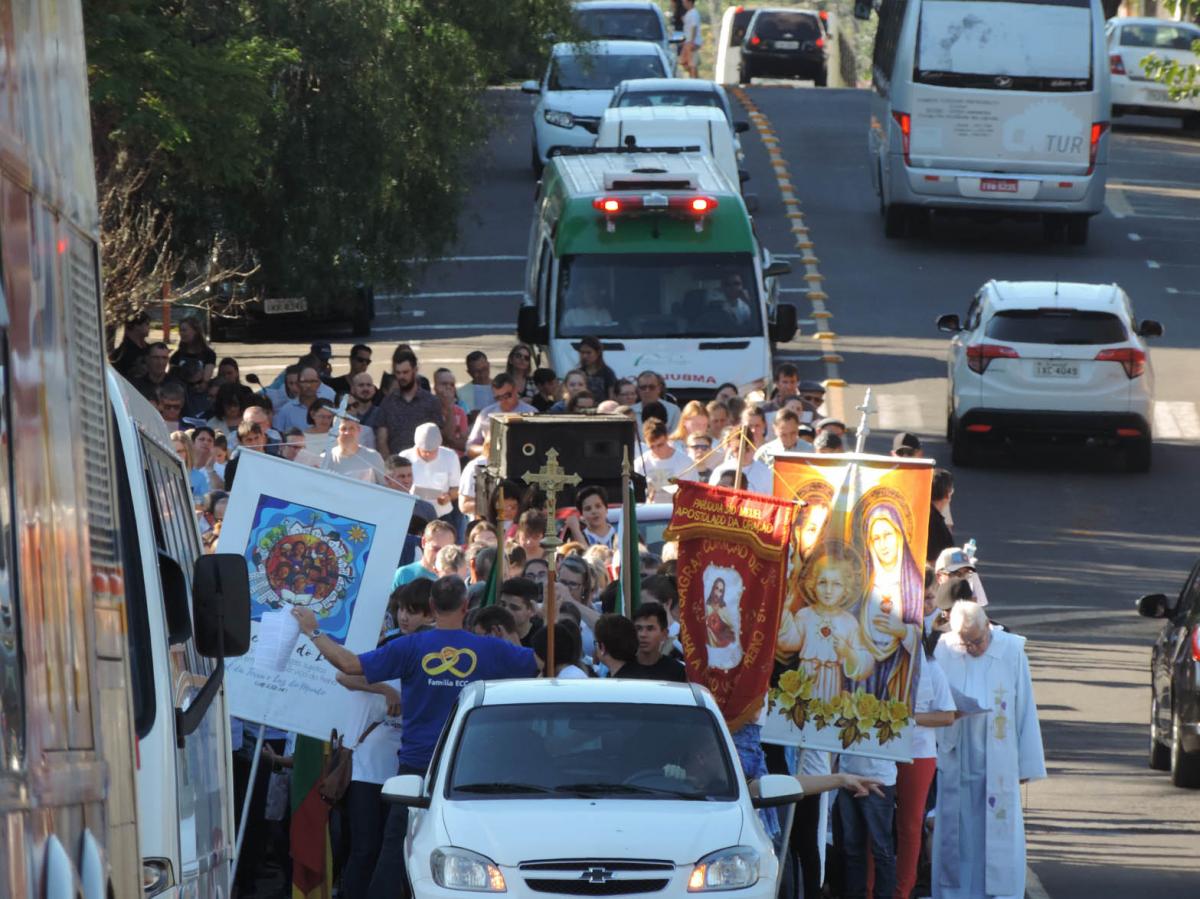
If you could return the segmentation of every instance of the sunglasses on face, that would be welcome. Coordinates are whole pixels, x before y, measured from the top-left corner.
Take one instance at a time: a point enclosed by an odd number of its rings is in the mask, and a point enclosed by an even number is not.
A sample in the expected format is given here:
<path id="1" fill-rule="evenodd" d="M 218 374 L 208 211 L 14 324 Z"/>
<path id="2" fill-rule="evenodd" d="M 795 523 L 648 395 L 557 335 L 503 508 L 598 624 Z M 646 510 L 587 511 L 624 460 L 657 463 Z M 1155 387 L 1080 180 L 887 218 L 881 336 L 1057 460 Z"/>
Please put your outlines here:
<path id="1" fill-rule="evenodd" d="M 352 357 L 352 361 L 357 363 L 364 364 L 370 364 L 372 358 L 368 357 L 355 356 L 357 357 Z"/>

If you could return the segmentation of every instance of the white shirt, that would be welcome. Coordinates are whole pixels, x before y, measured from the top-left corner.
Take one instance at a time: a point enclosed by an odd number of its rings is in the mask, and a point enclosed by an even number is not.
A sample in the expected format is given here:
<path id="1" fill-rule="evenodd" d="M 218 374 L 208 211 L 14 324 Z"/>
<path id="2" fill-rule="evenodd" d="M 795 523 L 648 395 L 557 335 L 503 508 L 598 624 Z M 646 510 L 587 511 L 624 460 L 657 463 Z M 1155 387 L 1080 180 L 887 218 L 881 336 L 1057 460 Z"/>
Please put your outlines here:
<path id="1" fill-rule="evenodd" d="M 459 485 L 461 477 L 461 467 L 457 454 L 445 447 L 439 447 L 436 458 L 428 462 L 420 458 L 416 447 L 402 451 L 400 455 L 412 462 L 414 478 L 414 488 L 424 488 L 437 491 L 439 495 L 449 493 Z M 439 518 L 452 511 L 454 507 L 452 503 L 439 503 L 427 493 L 421 497 L 434 504 Z"/>
<path id="2" fill-rule="evenodd" d="M 914 713 L 955 711 L 956 707 L 946 676 L 936 661 L 929 658 L 923 658 L 921 662 L 914 706 Z M 936 734 L 939 729 L 915 725 L 912 732 L 911 753 L 913 758 L 933 758 L 937 756 Z"/>
<path id="3" fill-rule="evenodd" d="M 743 469 L 741 489 L 757 493 L 769 495 L 773 494 L 773 472 L 767 465 L 760 461 L 753 461 Z M 736 472 L 737 468 L 735 460 L 727 460 L 716 467 L 712 472 L 709 479 L 709 485 L 717 485 L 725 472 Z"/>
<path id="4" fill-rule="evenodd" d="M 855 755 L 840 754 L 839 768 L 841 772 L 877 779 L 883 786 L 895 786 L 897 778 L 897 770 L 895 761 Z"/>
<path id="5" fill-rule="evenodd" d="M 682 22 L 685 41 L 693 44 L 698 48 L 703 45 L 701 30 L 701 18 L 699 10 L 694 7 L 683 14 Z"/>
<path id="6" fill-rule="evenodd" d="M 518 402 L 516 406 L 511 413 L 503 413 L 499 403 L 493 403 L 481 409 L 472 427 L 468 440 L 468 445 L 481 445 L 484 439 L 483 432 L 491 417 L 496 414 L 537 414 L 537 409 L 522 400 Z"/>
<path id="7" fill-rule="evenodd" d="M 780 453 L 797 452 L 813 452 L 813 444 L 799 438 L 794 446 L 786 449 L 778 437 L 763 444 L 755 453 L 755 459 L 769 465 L 773 464 L 774 456 Z"/>
<path id="8" fill-rule="evenodd" d="M 463 468 L 459 482 L 459 496 L 471 498 L 476 497 L 476 474 L 479 468 L 487 464 L 487 460 L 483 455 L 474 458 Z"/>
<path id="9" fill-rule="evenodd" d="M 382 456 L 374 450 L 361 446 L 352 455 L 344 455 L 339 445 L 335 445 L 321 455 L 321 468 L 348 477 L 380 485 L 385 484 L 385 470 Z"/>
<path id="10" fill-rule="evenodd" d="M 380 784 L 397 773 L 400 742 L 400 716 L 386 716 L 386 700 L 380 695 L 358 691 L 348 691 L 341 700 L 347 710 L 343 722 L 346 745 L 353 750 L 352 763 L 352 780 Z M 374 721 L 381 721 L 361 743 L 357 741 Z M 385 682 L 399 693 L 402 685 L 399 679 Z"/>
<path id="11" fill-rule="evenodd" d="M 679 407 L 673 403 L 665 399 L 659 399 L 658 402 L 666 409 L 667 413 L 668 419 L 665 423 L 668 432 L 673 432 L 676 428 L 680 419 L 681 411 Z M 639 402 L 632 407 L 637 417 L 639 434 L 643 424 L 642 413 L 643 404 Z"/>
<path id="12" fill-rule="evenodd" d="M 566 666 L 557 673 L 556 677 L 562 679 L 588 679 L 587 673 L 577 666 L 572 664 Z"/>
<path id="13" fill-rule="evenodd" d="M 652 450 L 648 450 L 635 459 L 634 470 L 646 477 L 649 484 L 654 490 L 673 493 L 676 488 L 669 483 L 669 479 L 679 477 L 683 472 L 691 467 L 692 463 L 687 454 L 672 446 L 672 454 L 666 459 L 659 459 Z"/>

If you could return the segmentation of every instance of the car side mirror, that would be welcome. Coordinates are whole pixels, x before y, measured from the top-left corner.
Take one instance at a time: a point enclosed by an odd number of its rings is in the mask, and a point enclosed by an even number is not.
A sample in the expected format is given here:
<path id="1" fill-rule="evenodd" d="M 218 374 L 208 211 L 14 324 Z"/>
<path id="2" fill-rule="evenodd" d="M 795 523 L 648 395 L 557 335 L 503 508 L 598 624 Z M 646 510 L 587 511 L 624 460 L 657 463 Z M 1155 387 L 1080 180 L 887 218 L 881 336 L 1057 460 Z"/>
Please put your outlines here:
<path id="1" fill-rule="evenodd" d="M 793 339 L 798 329 L 798 319 L 795 305 L 788 303 L 779 303 L 776 308 L 774 321 L 769 324 L 770 339 L 776 343 L 787 343 Z"/>
<path id="2" fill-rule="evenodd" d="M 766 774 L 758 780 L 758 795 L 752 798 L 752 806 L 757 809 L 774 807 L 791 804 L 799 801 L 804 798 L 805 794 L 798 780 L 790 775 L 778 774 Z"/>
<path id="3" fill-rule="evenodd" d="M 948 333 L 959 333 L 962 329 L 959 317 L 955 314 L 946 314 L 938 317 L 937 322 L 937 330 Z"/>
<path id="4" fill-rule="evenodd" d="M 414 774 L 394 775 L 386 780 L 382 788 L 381 798 L 386 803 L 406 806 L 412 808 L 428 808 L 430 803 L 429 797 L 424 794 L 424 778 L 420 775 Z"/>
<path id="5" fill-rule="evenodd" d="M 549 342 L 548 327 L 540 323 L 538 311 L 536 307 L 529 305 L 520 307 L 518 311 L 517 331 L 519 339 L 524 343 L 535 346 L 544 346 Z"/>
<path id="6" fill-rule="evenodd" d="M 537 95 L 541 93 L 541 87 L 539 82 L 534 80 L 529 80 L 521 83 L 521 89 L 522 93 Z"/>
<path id="7" fill-rule="evenodd" d="M 1147 338 L 1153 338 L 1162 337 L 1164 332 L 1163 326 L 1160 322 L 1148 319 L 1142 321 L 1137 330 L 1138 335 Z"/>
<path id="8" fill-rule="evenodd" d="M 792 267 L 790 263 L 785 261 L 774 261 L 765 268 L 763 274 L 764 278 L 771 278 L 784 276 L 792 273 Z"/>
<path id="9" fill-rule="evenodd" d="M 175 559 L 160 550 L 157 558 L 167 629 L 168 644 L 175 645 L 186 643 L 192 636 L 192 625 L 188 603 L 187 585 L 182 568 Z"/>
<path id="10" fill-rule="evenodd" d="M 1137 602 L 1137 611 L 1140 616 L 1153 619 L 1167 618 L 1170 608 L 1170 602 L 1167 596 L 1163 594 L 1149 594 L 1141 597 Z"/>
<path id="11" fill-rule="evenodd" d="M 744 120 L 738 120 L 734 122 L 734 129 L 735 133 L 746 133 L 750 131 L 750 123 Z"/>
<path id="12" fill-rule="evenodd" d="M 241 555 L 230 552 L 199 556 L 195 561 L 193 581 L 193 619 L 197 651 L 202 655 L 211 658 L 224 658 L 245 655 L 250 649 L 250 596 L 247 562 Z"/>

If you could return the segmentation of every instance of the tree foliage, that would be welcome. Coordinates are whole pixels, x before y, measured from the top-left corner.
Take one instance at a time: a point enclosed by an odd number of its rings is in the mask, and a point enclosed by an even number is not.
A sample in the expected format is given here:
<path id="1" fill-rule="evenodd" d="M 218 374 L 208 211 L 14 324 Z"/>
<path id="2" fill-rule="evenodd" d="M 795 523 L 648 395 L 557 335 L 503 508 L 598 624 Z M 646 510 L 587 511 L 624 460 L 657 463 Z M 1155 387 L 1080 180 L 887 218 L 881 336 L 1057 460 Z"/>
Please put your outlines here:
<path id="1" fill-rule="evenodd" d="M 1168 86 L 1172 100 L 1182 100 L 1200 95 L 1200 64 L 1194 63 L 1189 64 L 1152 54 L 1143 60 L 1143 66 L 1149 77 Z M 1166 0 L 1166 6 L 1172 13 L 1182 9 L 1186 13 L 1185 17 L 1194 20 L 1200 19 L 1200 0 Z M 1200 39 L 1192 43 L 1192 51 L 1200 57 Z"/>
<path id="2" fill-rule="evenodd" d="M 251 272 L 254 290 L 332 294 L 358 283 L 403 283 L 406 258 L 435 254 L 452 238 L 466 171 L 487 130 L 482 88 L 542 64 L 548 34 L 567 31 L 569 0 L 193 0 L 89 0 L 85 7 L 94 139 L 101 193 L 120 199 L 102 210 L 106 276 L 125 266 L 106 292 L 107 309 L 124 311 L 158 294 L 158 280 L 192 284 Z"/>

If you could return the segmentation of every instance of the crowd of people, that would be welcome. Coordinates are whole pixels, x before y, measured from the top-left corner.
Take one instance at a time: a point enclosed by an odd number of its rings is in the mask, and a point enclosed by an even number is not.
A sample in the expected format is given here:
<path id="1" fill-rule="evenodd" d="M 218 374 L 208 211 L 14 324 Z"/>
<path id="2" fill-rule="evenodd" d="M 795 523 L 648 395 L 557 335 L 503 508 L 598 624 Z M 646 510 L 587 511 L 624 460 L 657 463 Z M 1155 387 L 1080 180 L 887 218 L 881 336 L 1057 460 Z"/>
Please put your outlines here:
<path id="1" fill-rule="evenodd" d="M 481 661 L 470 677 L 613 677 L 687 681 L 679 637 L 679 607 L 673 544 L 640 547 L 640 601 L 632 611 L 620 599 L 617 529 L 608 521 L 611 498 L 599 485 L 581 484 L 574 506 L 551 523 L 541 493 L 507 481 L 495 511 L 477 501 L 477 475 L 490 453 L 491 421 L 497 415 L 614 414 L 634 419 L 640 447 L 634 468 L 646 478 L 648 500 L 668 502 L 678 480 L 695 480 L 770 494 L 774 456 L 786 452 L 842 453 L 854 449 L 845 423 L 825 413 L 825 388 L 787 363 L 778 366 L 771 384 L 743 396 L 732 383 L 680 406 L 654 370 L 622 379 L 606 364 L 599 339 L 580 340 L 578 368 L 562 373 L 535 367 L 532 348 L 517 343 L 496 373 L 482 350 L 466 355 L 464 385 L 445 367 L 426 378 L 410 345 L 395 347 L 389 371 L 375 384 L 370 345 L 353 345 L 344 372 L 335 373 L 330 343 L 321 341 L 267 384 L 242 376 L 235 358 L 218 358 L 195 318 L 180 322 L 176 348 L 150 340 L 148 317 L 130 320 L 111 362 L 160 411 L 190 478 L 206 546 L 214 548 L 242 452 L 268 453 L 415 496 L 410 537 L 399 551 L 378 650 L 358 657 L 322 635 L 314 615 L 298 608 L 302 629 L 338 671 L 346 693 L 345 737 L 354 748 L 352 781 L 335 819 L 335 856 L 343 898 L 390 895 L 403 883 L 403 809 L 380 802 L 382 783 L 397 772 L 423 772 L 461 684 L 436 686 L 414 661 L 427 652 L 469 645 Z M 930 514 L 923 653 L 917 669 L 913 763 L 763 746 L 755 724 L 734 735 L 748 778 L 769 771 L 840 776 L 831 829 L 822 825 L 821 796 L 798 802 L 790 832 L 793 896 L 1021 896 L 1024 870 L 1019 784 L 1045 775 L 1024 641 L 989 621 L 972 543 L 960 548 L 953 533 L 951 472 L 936 469 Z M 269 778 L 286 777 L 290 735 L 268 728 L 238 878 L 239 895 L 250 896 L 266 859 L 288 867 L 286 808 L 272 807 Z M 249 730 L 234 722 L 235 768 L 240 792 L 246 790 L 255 745 Z M 895 435 L 890 452 L 897 457 L 922 456 L 921 440 L 906 433 Z M 553 602 L 556 616 L 553 658 L 547 658 L 546 607 Z M 1005 715 L 971 713 L 964 696 L 985 710 L 1004 702 Z M 548 533 L 561 538 L 558 546 L 543 545 Z M 551 566 L 555 595 L 546 596 Z"/>

